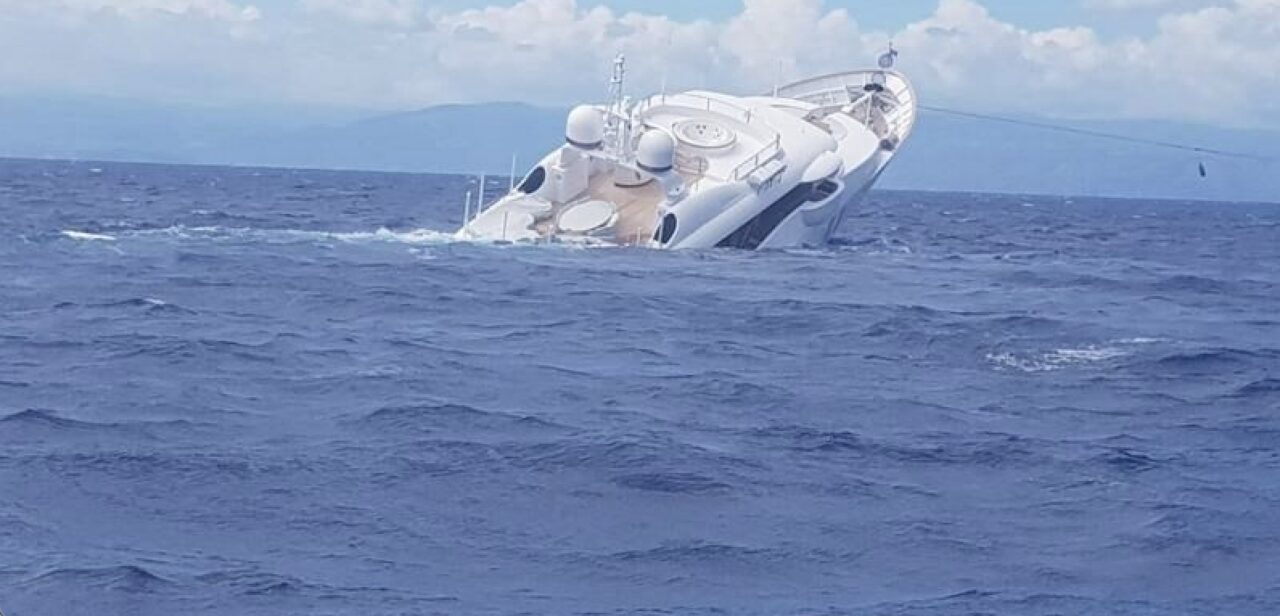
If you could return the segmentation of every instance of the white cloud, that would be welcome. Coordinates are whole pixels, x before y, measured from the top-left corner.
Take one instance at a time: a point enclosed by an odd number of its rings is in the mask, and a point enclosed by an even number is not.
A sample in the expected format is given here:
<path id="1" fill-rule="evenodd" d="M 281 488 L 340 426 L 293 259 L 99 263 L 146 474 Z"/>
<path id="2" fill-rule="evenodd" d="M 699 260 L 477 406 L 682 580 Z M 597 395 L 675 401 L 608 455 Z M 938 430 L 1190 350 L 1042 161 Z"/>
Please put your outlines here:
<path id="1" fill-rule="evenodd" d="M 444 11 L 423 0 L 290 0 L 265 11 L 243 0 L 50 0 L 41 7 L 60 6 L 63 11 L 35 11 L 26 0 L 0 0 L 0 29 L 0 54 L 32 58 L 25 66 L 0 65 L 0 81 L 32 88 L 67 88 L 147 97 L 188 98 L 215 101 L 312 102 L 402 108 L 452 101 L 515 100 L 559 104 L 602 97 L 611 57 L 620 50 L 629 54 L 633 92 L 655 91 L 665 80 L 672 88 L 710 86 L 749 91 L 766 90 L 780 72 L 787 78 L 871 64 L 890 39 L 902 50 L 902 65 L 929 100 L 981 110 L 992 109 L 1102 117 L 1159 117 L 1280 126 L 1280 0 L 1080 0 L 1101 7 L 1163 11 L 1150 35 L 1108 39 L 1083 26 L 1032 30 L 996 19 L 976 0 L 941 0 L 932 16 L 893 32 L 866 31 L 848 11 L 827 9 L 821 0 L 744 0 L 742 12 L 725 21 L 680 22 L 658 15 L 580 7 L 574 0 L 528 0 L 465 11 Z M 53 17 L 68 10 L 92 17 L 72 21 Z"/>
<path id="2" fill-rule="evenodd" d="M 29 0 L 0 0 L 0 8 L 12 13 L 26 12 L 30 14 L 43 13 L 74 17 L 94 13 L 105 13 L 132 19 L 138 19 L 159 16 L 189 16 L 231 22 L 253 22 L 261 18 L 261 12 L 256 6 L 237 4 L 229 0 L 39 0 L 34 3 Z"/>
<path id="3" fill-rule="evenodd" d="M 301 0 L 302 6 L 310 12 L 329 15 L 346 19 L 361 25 L 403 28 L 411 28 L 421 25 L 426 16 L 417 2 L 413 0 Z"/>
<path id="4" fill-rule="evenodd" d="M 730 20 L 720 35 L 720 45 L 736 62 L 741 71 L 759 82 L 761 77 L 775 79 L 781 62 L 782 73 L 793 75 L 807 71 L 832 67 L 841 61 L 842 52 L 861 52 L 861 43 L 857 25 L 845 10 L 825 11 L 821 0 L 795 0 L 791 2 L 780 2 L 776 0 L 745 0 L 742 13 Z"/>
<path id="5" fill-rule="evenodd" d="M 1082 4 L 1087 8 L 1121 12 L 1179 11 L 1193 10 L 1219 4 L 1220 0 L 1082 0 Z"/>
<path id="6" fill-rule="evenodd" d="M 1106 117 L 1122 116 L 1191 119 L 1221 124 L 1260 124 L 1280 126 L 1275 100 L 1280 93 L 1280 0 L 1235 0 L 1199 10 L 1171 13 L 1159 19 L 1155 35 L 1106 41 L 1087 28 L 1059 28 L 1035 32 L 997 21 L 973 0 L 943 0 L 934 16 L 908 27 L 897 36 L 906 58 L 905 66 L 930 94 L 963 104 Z"/>

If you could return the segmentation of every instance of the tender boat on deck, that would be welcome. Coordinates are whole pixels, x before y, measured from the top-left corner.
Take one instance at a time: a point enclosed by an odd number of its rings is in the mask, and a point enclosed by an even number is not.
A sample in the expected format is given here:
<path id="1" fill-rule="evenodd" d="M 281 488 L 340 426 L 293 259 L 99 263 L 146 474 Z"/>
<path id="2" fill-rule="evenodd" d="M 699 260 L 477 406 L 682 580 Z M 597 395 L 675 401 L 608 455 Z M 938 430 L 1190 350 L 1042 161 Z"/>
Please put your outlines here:
<path id="1" fill-rule="evenodd" d="M 895 54 L 892 50 L 881 59 L 880 68 L 817 77 L 778 88 L 770 95 L 745 97 L 705 91 L 664 94 L 633 102 L 622 93 L 626 65 L 621 57 L 615 62 L 610 105 L 576 107 L 567 118 L 566 143 L 545 157 L 506 195 L 488 207 L 477 207 L 473 218 L 469 209 L 459 239 L 517 242 L 572 242 L 671 249 L 710 248 L 772 249 L 824 245 L 851 207 L 862 199 L 911 134 L 917 112 L 916 97 L 907 79 L 891 69 Z"/>

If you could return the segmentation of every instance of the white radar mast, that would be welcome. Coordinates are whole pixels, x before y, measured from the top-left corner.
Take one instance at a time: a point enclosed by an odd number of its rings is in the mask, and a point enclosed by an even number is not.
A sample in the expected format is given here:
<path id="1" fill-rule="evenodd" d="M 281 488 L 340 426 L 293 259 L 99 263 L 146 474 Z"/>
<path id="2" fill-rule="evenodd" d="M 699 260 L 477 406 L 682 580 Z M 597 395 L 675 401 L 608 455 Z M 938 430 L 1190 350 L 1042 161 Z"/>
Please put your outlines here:
<path id="1" fill-rule="evenodd" d="M 607 115 L 607 129 L 609 144 L 612 150 L 624 159 L 629 156 L 628 147 L 630 139 L 630 120 L 628 112 L 628 103 L 625 91 L 626 67 L 626 55 L 620 52 L 615 56 L 609 86 L 610 105 Z"/>

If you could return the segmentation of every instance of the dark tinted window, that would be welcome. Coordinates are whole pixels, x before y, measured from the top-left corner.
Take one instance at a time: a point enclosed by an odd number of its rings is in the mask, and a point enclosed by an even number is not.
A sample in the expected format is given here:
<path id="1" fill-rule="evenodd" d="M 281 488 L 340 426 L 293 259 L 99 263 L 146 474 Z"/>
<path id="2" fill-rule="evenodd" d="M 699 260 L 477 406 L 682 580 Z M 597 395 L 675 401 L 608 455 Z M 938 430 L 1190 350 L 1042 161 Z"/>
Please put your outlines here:
<path id="1" fill-rule="evenodd" d="M 518 188 L 518 191 L 527 194 L 531 194 L 535 193 L 544 185 L 546 178 L 546 172 L 543 167 L 539 166 L 529 173 L 529 174 L 521 183 Z"/>
<path id="2" fill-rule="evenodd" d="M 812 183 L 803 183 L 798 185 L 755 217 L 717 244 L 717 247 L 728 248 L 757 249 L 779 225 L 798 208 L 813 198 L 816 186 Z"/>
<path id="3" fill-rule="evenodd" d="M 677 217 L 673 214 L 667 214 L 663 219 L 660 227 L 655 235 L 655 239 L 662 244 L 667 244 L 673 237 L 677 229 Z"/>

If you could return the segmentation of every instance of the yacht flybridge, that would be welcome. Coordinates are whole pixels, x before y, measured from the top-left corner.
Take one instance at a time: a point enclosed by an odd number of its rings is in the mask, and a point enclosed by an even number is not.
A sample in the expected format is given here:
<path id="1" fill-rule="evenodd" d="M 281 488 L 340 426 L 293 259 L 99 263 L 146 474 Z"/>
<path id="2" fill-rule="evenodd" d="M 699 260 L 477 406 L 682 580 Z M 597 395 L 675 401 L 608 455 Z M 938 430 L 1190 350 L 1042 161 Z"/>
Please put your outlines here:
<path id="1" fill-rule="evenodd" d="M 777 88 L 769 95 L 744 97 L 705 91 L 662 94 L 635 102 L 624 95 L 625 62 L 621 56 L 614 63 L 610 105 L 577 107 L 567 116 L 566 143 L 540 161 L 507 195 L 485 208 L 482 195 L 473 217 L 469 205 L 459 239 L 519 242 L 570 242 L 677 249 L 723 247 L 749 249 L 825 245 L 849 208 L 861 200 L 909 136 L 916 117 L 916 99 L 909 81 L 891 68 L 896 52 L 892 50 L 880 59 L 880 69 L 821 76 Z"/>

